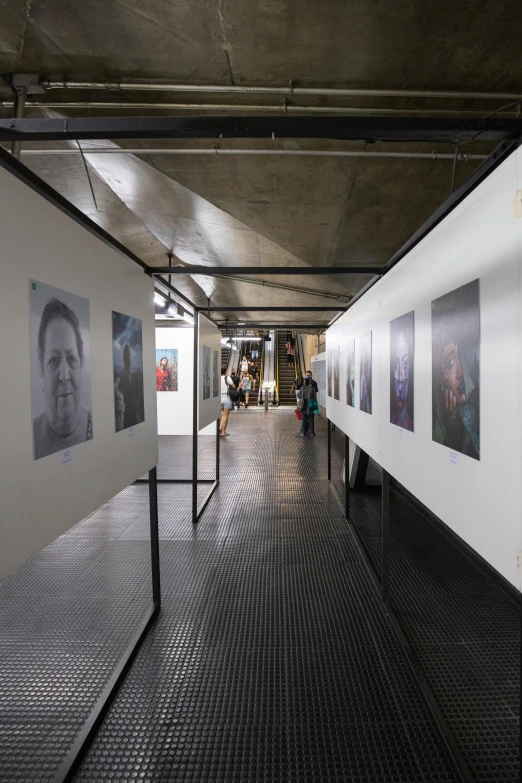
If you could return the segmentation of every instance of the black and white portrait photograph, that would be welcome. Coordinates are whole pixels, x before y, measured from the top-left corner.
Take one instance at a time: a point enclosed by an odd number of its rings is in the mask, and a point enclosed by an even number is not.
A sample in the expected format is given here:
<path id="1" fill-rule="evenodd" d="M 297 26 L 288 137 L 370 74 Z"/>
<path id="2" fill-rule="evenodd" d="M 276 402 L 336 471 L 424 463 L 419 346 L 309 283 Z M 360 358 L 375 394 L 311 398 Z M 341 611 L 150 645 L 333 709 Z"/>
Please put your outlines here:
<path id="1" fill-rule="evenodd" d="M 142 321 L 133 317 L 112 311 L 113 362 L 113 369 L 116 431 L 120 431 L 136 425 L 144 421 L 143 349 L 142 344 Z"/>
<path id="2" fill-rule="evenodd" d="M 355 393 L 354 389 L 355 373 L 355 340 L 351 339 L 346 342 L 347 350 L 346 377 L 346 404 L 352 407 L 355 407 Z"/>
<path id="3" fill-rule="evenodd" d="M 203 400 L 207 400 L 210 399 L 210 375 L 211 371 L 210 362 L 210 355 L 211 349 L 207 346 L 203 346 L 203 371 L 202 375 L 203 395 Z"/>
<path id="4" fill-rule="evenodd" d="M 336 346 L 333 350 L 333 365 L 334 395 L 334 399 L 340 400 L 340 346 Z"/>
<path id="5" fill-rule="evenodd" d="M 219 361 L 220 355 L 220 351 L 213 350 L 213 365 L 212 370 L 213 392 L 213 398 L 219 396 L 220 372 Z"/>
<path id="6" fill-rule="evenodd" d="M 359 384 L 360 410 L 370 414 L 372 413 L 372 332 L 370 331 L 360 337 L 360 369 Z"/>
<path id="7" fill-rule="evenodd" d="M 479 280 L 477 279 L 433 301 L 431 310 L 432 330 L 432 440 L 476 460 L 480 460 L 480 317 Z"/>
<path id="8" fill-rule="evenodd" d="M 395 319 L 390 322 L 390 423 L 413 432 L 414 428 L 414 312 L 412 311 Z"/>
<path id="9" fill-rule="evenodd" d="M 90 337 L 89 300 L 34 280 L 29 280 L 30 358 L 30 371 L 33 435 L 33 451 L 35 460 L 42 458 L 92 439 L 93 431 L 91 408 Z"/>

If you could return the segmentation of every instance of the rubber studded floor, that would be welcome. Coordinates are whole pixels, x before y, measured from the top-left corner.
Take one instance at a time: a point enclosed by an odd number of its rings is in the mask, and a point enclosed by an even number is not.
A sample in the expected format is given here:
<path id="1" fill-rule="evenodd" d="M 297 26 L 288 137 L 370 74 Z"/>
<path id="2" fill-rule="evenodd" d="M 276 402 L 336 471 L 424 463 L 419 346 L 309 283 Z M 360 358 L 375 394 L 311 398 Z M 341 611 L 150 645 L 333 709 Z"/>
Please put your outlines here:
<path id="1" fill-rule="evenodd" d="M 390 495 L 390 593 L 391 603 L 474 781 L 478 783 L 520 783 L 520 717 L 521 607 L 452 541 L 442 526 L 425 515 L 403 493 L 392 488 Z M 379 575 L 382 549 L 381 522 L 381 486 L 367 486 L 364 491 L 351 493 L 351 521 L 374 567 Z M 343 454 L 343 441 L 337 432 L 332 441 L 333 478 L 339 478 Z"/>
<path id="2" fill-rule="evenodd" d="M 159 493 L 163 605 L 160 616 L 145 641 L 120 692 L 77 775 L 76 781 L 352 781 L 356 783 L 444 783 L 457 780 L 412 674 L 388 624 L 378 594 L 355 545 L 326 476 L 326 435 L 321 422 L 316 439 L 300 438 L 293 412 L 249 413 L 232 413 L 228 437 L 221 442 L 221 483 L 196 529 L 189 522 L 190 487 L 160 484 Z M 150 598 L 147 486 L 135 484 L 41 553 L 1 585 L 1 658 L 0 781 L 51 781 Z M 179 478 L 190 463 L 189 439 L 160 439 L 160 474 Z M 201 439 L 201 455 L 211 473 L 214 438 Z"/>

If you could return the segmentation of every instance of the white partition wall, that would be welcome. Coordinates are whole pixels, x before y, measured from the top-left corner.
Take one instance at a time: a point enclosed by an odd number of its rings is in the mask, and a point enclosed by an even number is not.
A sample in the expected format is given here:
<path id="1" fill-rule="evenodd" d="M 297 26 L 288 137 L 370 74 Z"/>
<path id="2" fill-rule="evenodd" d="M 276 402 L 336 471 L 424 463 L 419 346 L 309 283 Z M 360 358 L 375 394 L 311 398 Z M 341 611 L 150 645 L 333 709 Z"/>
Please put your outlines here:
<path id="1" fill-rule="evenodd" d="M 156 337 L 156 364 L 162 359 L 161 353 L 173 350 L 177 351 L 177 391 L 157 391 L 158 421 L 158 435 L 192 435 L 193 377 L 193 353 L 194 329 L 190 327 L 157 327 L 155 331 Z M 211 424 L 207 427 L 202 427 L 200 435 L 216 435 L 215 425 Z M 219 416 L 219 411 L 213 420 Z"/>
<path id="2" fill-rule="evenodd" d="M 522 221 L 519 208 L 522 179 L 521 149 L 511 155 L 388 273 L 327 331 L 328 375 L 332 374 L 332 394 L 327 399 L 327 415 L 331 420 L 514 585 L 521 587 L 517 556 L 522 548 L 522 360 Z M 400 415 L 401 426 L 391 423 L 394 391 L 394 367 L 397 342 L 390 344 L 391 322 L 413 311 L 415 344 L 399 352 L 413 356 L 409 369 L 415 390 L 410 400 L 411 416 Z M 432 396 L 438 396 L 440 385 L 445 419 L 452 426 L 459 414 L 462 437 L 448 447 L 453 435 L 441 439 L 438 415 L 432 412 Z M 368 389 L 361 387 L 360 368 L 371 331 L 371 414 L 360 409 L 367 407 Z M 456 327 L 451 309 L 460 307 L 468 326 L 468 357 L 466 365 L 464 337 L 457 332 L 443 344 L 441 323 L 447 334 Z M 438 374 L 439 356 L 443 357 L 442 377 L 458 368 L 457 390 L 444 390 Z M 340 348 L 340 394 L 334 399 L 336 349 Z M 354 408 L 346 401 L 351 365 L 354 369 Z M 473 404 L 468 396 L 466 373 L 474 375 Z M 473 357 L 469 348 L 471 331 L 476 335 Z M 349 362 L 349 351 L 355 340 L 355 362 Z"/>
<path id="3" fill-rule="evenodd" d="M 153 283 L 137 265 L 101 241 L 4 169 L 0 169 L 1 232 L 0 257 L 0 508 L 0 579 L 73 525 L 156 465 L 157 455 Z M 40 363 L 37 359 L 37 310 L 51 289 L 62 292 L 67 304 L 78 303 L 79 330 L 84 340 L 72 339 L 76 346 L 83 344 L 83 357 L 74 356 L 67 344 L 46 360 L 45 369 L 62 363 L 71 375 L 81 367 L 83 373 L 82 400 L 84 438 L 75 445 L 65 436 L 62 448 L 47 437 L 35 460 L 32 423 L 46 412 L 44 403 L 37 407 L 38 396 L 65 410 L 74 395 L 57 394 L 54 404 L 44 377 L 39 379 Z M 128 395 L 129 383 L 116 366 L 116 360 L 136 382 L 138 366 L 142 363 L 143 393 Z"/>
<path id="4" fill-rule="evenodd" d="M 198 376 L 199 388 L 198 399 L 199 431 L 214 422 L 220 417 L 221 407 L 220 385 L 221 375 L 221 334 L 219 330 L 210 320 L 200 313 L 199 318 L 199 363 Z"/>

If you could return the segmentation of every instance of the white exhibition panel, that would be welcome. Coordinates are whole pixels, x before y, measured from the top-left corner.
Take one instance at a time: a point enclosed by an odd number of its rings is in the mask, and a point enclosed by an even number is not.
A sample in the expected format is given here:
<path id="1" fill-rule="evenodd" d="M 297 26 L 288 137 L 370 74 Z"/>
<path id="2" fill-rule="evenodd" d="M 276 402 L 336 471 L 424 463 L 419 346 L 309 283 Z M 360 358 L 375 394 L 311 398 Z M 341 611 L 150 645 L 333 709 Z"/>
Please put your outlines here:
<path id="1" fill-rule="evenodd" d="M 4 577 L 56 538 L 156 465 L 157 457 L 156 398 L 153 369 L 155 364 L 153 283 L 137 265 L 107 245 L 5 170 L 0 168 L 1 231 L 0 262 L 0 359 L 2 370 L 0 381 L 0 578 Z M 58 451 L 42 458 L 33 459 L 33 434 L 30 367 L 29 280 L 35 280 L 89 301 L 92 439 L 73 446 L 68 453 Z M 142 321 L 142 335 L 144 378 L 144 421 L 116 433 L 112 327 L 112 311 L 126 314 Z"/>
<path id="2" fill-rule="evenodd" d="M 517 553 L 522 547 L 522 432 L 521 395 L 522 301 L 521 274 L 522 222 L 514 207 L 522 178 L 522 155 L 520 148 L 503 163 L 327 331 L 327 352 L 341 345 L 340 400 L 327 398 L 327 416 L 342 430 L 505 577 L 520 590 L 521 578 L 517 566 Z M 431 301 L 478 278 L 480 294 L 480 460 L 459 454 L 432 440 L 432 362 Z M 390 321 L 413 310 L 415 319 L 414 388 L 414 433 L 390 423 Z M 371 330 L 373 347 L 373 413 L 359 411 L 360 337 Z M 355 408 L 349 407 L 344 400 L 348 342 L 355 338 Z"/>
<path id="3" fill-rule="evenodd" d="M 199 362 L 198 374 L 199 388 L 198 400 L 199 406 L 199 429 L 201 430 L 217 420 L 221 414 L 221 394 L 220 390 L 221 374 L 221 332 L 211 321 L 200 313 L 199 318 L 199 344 L 198 348 Z M 217 367 L 214 362 L 214 355 L 217 351 Z M 209 363 L 207 366 L 207 357 L 209 357 Z M 213 393 L 217 390 L 217 394 Z"/>
<path id="4" fill-rule="evenodd" d="M 172 349 L 178 349 L 178 391 L 157 392 L 158 422 L 158 435 L 193 435 L 192 415 L 193 405 L 193 365 L 194 331 L 193 327 L 157 327 L 155 331 L 156 335 L 156 348 L 165 350 Z M 214 423 L 200 430 L 200 435 L 215 435 L 217 430 Z"/>

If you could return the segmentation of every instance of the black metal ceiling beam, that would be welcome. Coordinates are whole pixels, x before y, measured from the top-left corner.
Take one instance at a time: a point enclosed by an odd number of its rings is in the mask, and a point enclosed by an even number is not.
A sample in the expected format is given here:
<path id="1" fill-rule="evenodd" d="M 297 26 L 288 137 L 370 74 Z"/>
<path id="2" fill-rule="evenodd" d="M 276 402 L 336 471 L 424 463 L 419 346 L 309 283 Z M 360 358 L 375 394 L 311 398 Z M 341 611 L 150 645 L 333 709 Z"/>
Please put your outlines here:
<path id="1" fill-rule="evenodd" d="M 218 328 L 232 332 L 241 332 L 253 329 L 264 331 L 275 329 L 288 330 L 296 329 L 305 331 L 309 329 L 314 330 L 318 329 L 325 330 L 329 327 L 327 323 L 319 324 L 296 324 L 292 322 L 280 324 L 266 323 L 258 323 L 256 322 L 241 324 L 219 321 L 214 321 L 214 323 Z"/>
<path id="2" fill-rule="evenodd" d="M 27 141 L 97 139 L 197 138 L 220 139 L 245 138 L 325 138 L 358 141 L 408 141 L 453 142 L 475 139 L 500 141 L 522 136 L 522 118 L 493 116 L 484 118 L 457 117 L 345 116 L 305 116 L 284 115 L 267 117 L 255 116 L 140 117 L 104 117 L 51 119 L 45 118 L 0 120 L 0 141 Z"/>
<path id="3" fill-rule="evenodd" d="M 338 275 L 365 274 L 378 275 L 382 274 L 382 268 L 374 266 L 358 266 L 354 265 L 347 267 L 306 266 L 300 267 L 278 266 L 236 267 L 229 267 L 194 265 L 161 267 L 147 267 L 147 273 L 154 276 L 168 274 L 197 274 L 209 276 L 227 276 L 260 274 L 269 275 Z"/>
<path id="4" fill-rule="evenodd" d="M 340 310 L 345 311 L 345 306 L 340 307 L 330 306 L 305 306 L 301 307 L 295 306 L 277 306 L 273 307 L 267 306 L 213 306 L 209 307 L 201 307 L 200 312 L 306 312 L 336 312 Z"/>

